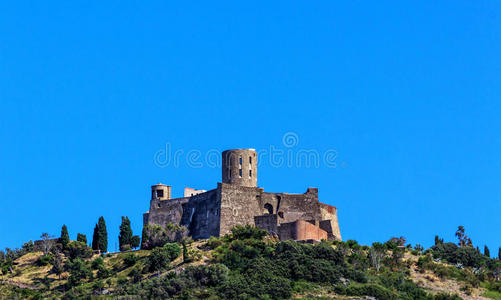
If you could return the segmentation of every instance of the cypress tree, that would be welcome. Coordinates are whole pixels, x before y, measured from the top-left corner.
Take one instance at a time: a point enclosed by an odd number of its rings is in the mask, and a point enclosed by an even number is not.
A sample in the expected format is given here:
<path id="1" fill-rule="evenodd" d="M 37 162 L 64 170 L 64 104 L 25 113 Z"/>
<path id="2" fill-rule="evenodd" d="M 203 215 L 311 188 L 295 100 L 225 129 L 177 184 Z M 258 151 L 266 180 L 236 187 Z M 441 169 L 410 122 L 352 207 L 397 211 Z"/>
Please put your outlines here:
<path id="1" fill-rule="evenodd" d="M 107 231 L 105 221 L 103 216 L 101 216 L 98 221 L 98 249 L 102 252 L 107 252 L 107 244 L 108 246 L 107 237 Z"/>
<path id="2" fill-rule="evenodd" d="M 488 257 L 490 257 L 490 252 L 486 244 L 484 247 L 484 255 Z"/>
<path id="3" fill-rule="evenodd" d="M 436 235 L 435 236 L 435 246 L 441 244 L 443 244 L 444 240 L 438 237 L 440 236 Z"/>
<path id="4" fill-rule="evenodd" d="M 122 216 L 122 222 L 120 226 L 119 243 L 120 252 L 121 251 L 123 251 L 131 248 L 132 246 L 132 241 L 133 235 L 131 227 L 129 218 L 127 217 Z"/>
<path id="5" fill-rule="evenodd" d="M 498 259 L 501 260 L 501 246 L 498 251 Z"/>
<path id="6" fill-rule="evenodd" d="M 85 244 L 87 244 L 87 239 L 85 234 L 77 233 L 77 241 L 82 242 Z"/>
<path id="7" fill-rule="evenodd" d="M 67 246 L 70 241 L 67 226 L 65 225 L 63 225 L 61 229 L 61 235 L 59 239 L 59 241 L 62 245 L 64 250 Z"/>
<path id="8" fill-rule="evenodd" d="M 92 247 L 93 250 L 99 250 L 98 239 L 99 241 L 99 231 L 98 224 L 96 224 L 93 232 Z"/>
<path id="9" fill-rule="evenodd" d="M 131 247 L 134 248 L 138 248 L 140 245 L 140 237 L 138 235 L 134 235 L 132 238 L 131 243 Z"/>
<path id="10" fill-rule="evenodd" d="M 149 248 L 149 230 L 149 225 L 147 225 L 143 227 L 141 241 L 140 249 L 144 249 L 142 250 Z M 500 256 L 501 254 L 501 247 L 500 249 Z"/>

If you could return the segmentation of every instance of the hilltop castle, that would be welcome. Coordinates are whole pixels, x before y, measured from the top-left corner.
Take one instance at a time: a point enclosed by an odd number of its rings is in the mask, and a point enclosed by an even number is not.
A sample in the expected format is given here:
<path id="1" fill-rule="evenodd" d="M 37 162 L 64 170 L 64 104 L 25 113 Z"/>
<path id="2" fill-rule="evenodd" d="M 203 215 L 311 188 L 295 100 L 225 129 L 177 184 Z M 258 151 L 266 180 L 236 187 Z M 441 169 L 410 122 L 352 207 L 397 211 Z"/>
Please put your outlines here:
<path id="1" fill-rule="evenodd" d="M 336 207 L 318 202 L 318 188 L 308 188 L 304 194 L 273 193 L 265 192 L 263 188 L 257 187 L 257 152 L 253 149 L 234 149 L 222 152 L 222 183 L 218 183 L 216 188 L 208 191 L 185 188 L 184 197 L 171 199 L 171 186 L 160 184 L 152 185 L 151 190 L 150 210 L 143 215 L 143 225 L 151 224 L 165 226 L 168 222 L 188 227 L 190 237 L 197 239 L 221 236 L 229 232 L 233 226 L 249 224 L 254 225 L 283 240 L 291 239 L 304 241 L 311 240 L 331 239 L 341 240 Z"/>

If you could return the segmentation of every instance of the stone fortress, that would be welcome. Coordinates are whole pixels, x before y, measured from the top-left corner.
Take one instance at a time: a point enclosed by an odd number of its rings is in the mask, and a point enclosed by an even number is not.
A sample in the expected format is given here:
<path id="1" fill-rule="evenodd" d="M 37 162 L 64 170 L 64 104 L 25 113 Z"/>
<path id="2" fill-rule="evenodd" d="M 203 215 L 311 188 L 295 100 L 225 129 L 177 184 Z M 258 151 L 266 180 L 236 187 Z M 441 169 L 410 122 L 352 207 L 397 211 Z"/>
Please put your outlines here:
<path id="1" fill-rule="evenodd" d="M 204 239 L 213 236 L 218 237 L 228 233 L 236 225 L 243 225 L 250 224 L 265 230 L 270 234 L 278 237 L 282 240 L 292 239 L 300 241 L 318 241 L 322 239 L 335 240 L 341 240 L 341 236 L 337 216 L 337 208 L 318 201 L 318 188 L 308 188 L 304 194 L 274 193 L 264 192 L 264 189 L 257 186 L 257 152 L 253 149 L 233 149 L 222 152 L 222 183 L 218 183 L 216 188 L 208 191 L 185 188 L 184 197 L 171 199 L 171 186 L 160 184 L 153 185 L 151 189 L 151 198 L 149 211 L 143 214 L 143 224 L 158 225 L 164 226 L 168 223 L 178 224 L 187 227 L 190 236 L 194 239 Z"/>

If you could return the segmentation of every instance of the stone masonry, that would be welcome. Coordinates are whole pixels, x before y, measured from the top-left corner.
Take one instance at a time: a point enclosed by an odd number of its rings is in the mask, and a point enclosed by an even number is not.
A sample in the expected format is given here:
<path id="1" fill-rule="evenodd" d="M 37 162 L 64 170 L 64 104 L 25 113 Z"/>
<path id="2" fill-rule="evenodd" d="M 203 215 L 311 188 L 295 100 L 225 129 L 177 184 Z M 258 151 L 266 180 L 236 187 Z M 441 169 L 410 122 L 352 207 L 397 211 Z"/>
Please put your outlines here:
<path id="1" fill-rule="evenodd" d="M 290 239 L 305 241 L 317 241 L 322 239 L 341 240 L 336 207 L 318 202 L 318 188 L 308 188 L 304 194 L 274 193 L 264 192 L 263 188 L 257 187 L 257 153 L 252 149 L 236 149 L 223 152 L 222 167 L 222 183 L 218 183 L 216 188 L 208 191 L 189 189 L 185 189 L 184 198 L 171 199 L 171 187 L 163 184 L 153 185 L 149 211 L 143 214 L 143 225 L 152 224 L 164 226 L 169 222 L 187 227 L 190 236 L 194 239 L 203 239 L 212 236 L 221 236 L 230 232 L 231 228 L 237 225 L 252 224 L 283 240 Z"/>

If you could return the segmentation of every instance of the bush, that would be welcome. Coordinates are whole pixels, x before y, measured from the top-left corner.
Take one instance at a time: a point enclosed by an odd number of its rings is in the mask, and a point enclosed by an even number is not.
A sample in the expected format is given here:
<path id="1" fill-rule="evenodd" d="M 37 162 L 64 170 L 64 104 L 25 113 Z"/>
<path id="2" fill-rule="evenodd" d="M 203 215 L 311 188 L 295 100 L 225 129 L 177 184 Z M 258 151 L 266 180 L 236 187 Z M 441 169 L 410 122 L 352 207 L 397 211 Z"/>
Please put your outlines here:
<path id="1" fill-rule="evenodd" d="M 86 262 L 79 258 L 73 260 L 68 262 L 67 265 L 70 273 L 70 277 L 68 279 L 68 285 L 70 286 L 74 286 L 78 285 L 81 281 L 83 279 L 90 278 L 92 277 L 92 273 L 90 268 L 89 267 L 86 263 Z"/>
<path id="2" fill-rule="evenodd" d="M 178 257 L 181 253 L 181 249 L 177 243 L 167 243 L 162 247 L 158 247 L 153 250 L 148 258 L 148 263 L 147 261 L 149 271 L 161 271 L 165 269 L 171 261 Z"/>
<path id="3" fill-rule="evenodd" d="M 456 294 L 453 295 L 441 293 L 433 296 L 433 300 L 462 300 L 462 298 Z"/>
<path id="4" fill-rule="evenodd" d="M 356 248 L 356 246 L 359 246 L 357 241 L 355 240 L 348 240 L 347 239 L 346 244 L 348 247 L 354 249 L 352 248 Z"/>
<path id="5" fill-rule="evenodd" d="M 216 264 L 211 266 L 204 265 L 192 266 L 187 267 L 182 274 L 183 278 L 194 281 L 196 286 L 215 286 L 222 282 L 226 281 L 228 279 L 229 269 L 224 265 L 220 264 Z"/>
<path id="6" fill-rule="evenodd" d="M 129 272 L 128 276 L 133 279 L 131 280 L 135 283 L 139 282 L 142 278 L 142 276 L 141 272 L 139 268 L 135 267 Z"/>
<path id="7" fill-rule="evenodd" d="M 87 244 L 87 239 L 86 235 L 81 233 L 77 233 L 77 241 L 79 242 L 83 242 L 81 243 Z"/>
<path id="8" fill-rule="evenodd" d="M 136 264 L 136 263 L 139 259 L 140 258 L 132 253 L 128 253 L 124 258 L 124 263 L 126 267 L 130 267 Z"/>
<path id="9" fill-rule="evenodd" d="M 475 250 L 475 248 L 467 246 L 459 247 L 453 243 L 441 243 L 432 247 L 433 257 L 441 259 L 446 261 L 451 264 L 461 264 L 464 266 L 475 267 L 479 267 L 486 263 L 489 259 Z"/>
<path id="10" fill-rule="evenodd" d="M 209 238 L 206 244 L 206 246 L 210 249 L 214 249 L 218 247 L 223 244 L 223 241 L 220 239 L 212 236 L 212 237 Z"/>
<path id="11" fill-rule="evenodd" d="M 237 225 L 231 229 L 232 234 L 231 235 L 231 240 L 240 240 L 251 239 L 262 240 L 265 235 L 266 237 L 267 233 L 267 232 L 254 226 L 250 225 Z"/>
<path id="12" fill-rule="evenodd" d="M 117 280 L 117 283 L 120 285 L 126 285 L 128 282 L 127 278 L 123 276 L 119 276 Z"/>
<path id="13" fill-rule="evenodd" d="M 104 262 L 103 258 L 99 256 L 100 257 L 98 257 L 92 261 L 92 262 L 91 266 L 93 270 L 97 270 L 101 267 L 104 266 Z"/>
<path id="14" fill-rule="evenodd" d="M 430 255 L 426 255 L 418 258 L 418 260 L 416 264 L 419 268 L 424 269 L 426 269 L 429 264 L 432 263 L 432 259 Z"/>
<path id="15" fill-rule="evenodd" d="M 98 268 L 97 277 L 103 279 L 111 276 L 112 275 L 112 271 L 104 266 L 101 266 Z"/>
<path id="16" fill-rule="evenodd" d="M 487 289 L 493 291 L 495 291 L 501 293 L 501 282 L 491 282 L 487 285 Z"/>
<path id="17" fill-rule="evenodd" d="M 50 264 L 52 264 L 53 260 L 54 260 L 54 256 L 50 253 L 44 256 L 45 255 L 43 255 L 37 259 L 36 264 L 36 265 L 41 266 L 46 266 Z"/>
<path id="18" fill-rule="evenodd" d="M 255 298 L 260 299 L 289 299 L 292 295 L 291 282 L 285 278 L 269 275 L 271 274 L 263 274 L 263 276 L 255 277 L 243 277 L 245 276 L 235 274 L 218 287 L 218 292 L 222 299 L 251 299 Z"/>
<path id="19" fill-rule="evenodd" d="M 65 253 L 70 259 L 81 258 L 88 258 L 92 257 L 93 253 L 92 249 L 85 244 L 85 243 L 77 241 L 71 241 L 66 245 L 65 249 Z"/>
<path id="20" fill-rule="evenodd" d="M 31 240 L 27 242 L 22 245 L 22 250 L 26 253 L 33 252 L 34 250 L 34 244 Z"/>
<path id="21" fill-rule="evenodd" d="M 183 262 L 185 263 L 189 263 L 191 262 L 200 260 L 202 257 L 202 252 L 194 248 L 188 248 L 184 242 L 183 244 Z"/>
<path id="22" fill-rule="evenodd" d="M 381 300 L 392 300 L 398 298 L 396 294 L 380 285 L 374 284 L 369 284 L 365 285 L 351 285 L 346 288 L 346 295 L 351 296 L 371 296 Z"/>
<path id="23" fill-rule="evenodd" d="M 384 273 L 379 278 L 379 282 L 386 288 L 390 290 L 395 290 L 400 292 L 400 298 L 417 299 L 428 299 L 426 292 L 422 289 L 415 283 L 411 280 L 406 278 L 408 275 L 404 273 Z M 407 298 L 402 296 L 407 295 Z"/>

